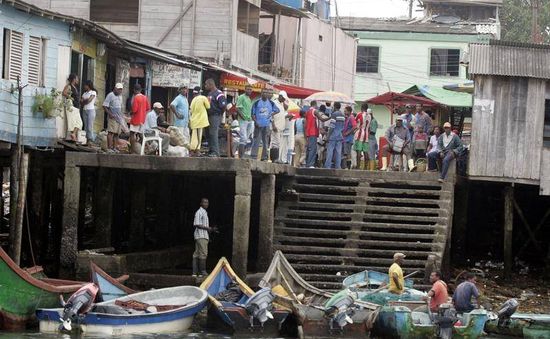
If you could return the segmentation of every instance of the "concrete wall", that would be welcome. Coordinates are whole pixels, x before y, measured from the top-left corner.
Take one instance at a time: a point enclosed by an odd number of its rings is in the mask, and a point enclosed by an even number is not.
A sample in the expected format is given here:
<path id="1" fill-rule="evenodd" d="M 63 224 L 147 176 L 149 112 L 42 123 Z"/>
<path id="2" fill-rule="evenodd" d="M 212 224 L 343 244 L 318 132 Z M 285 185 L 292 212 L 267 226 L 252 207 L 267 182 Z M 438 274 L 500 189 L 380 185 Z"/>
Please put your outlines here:
<path id="1" fill-rule="evenodd" d="M 256 70 L 258 67 L 258 60 L 259 40 L 256 38 L 247 34 L 237 31 L 236 34 L 235 47 L 236 51 L 234 60 L 232 60 L 232 64 L 238 67 L 241 66 L 250 69 Z"/>
<path id="2" fill-rule="evenodd" d="M 279 48 L 275 47 L 276 58 L 278 66 L 282 66 L 286 69 L 291 70 L 293 65 L 294 46 L 296 45 L 296 37 L 298 26 L 298 19 L 296 18 L 281 16 L 280 23 L 280 30 L 277 29 L 278 20 L 276 16 L 275 21 L 275 32 L 278 33 L 278 42 Z M 273 19 L 269 18 L 260 18 L 260 33 L 272 34 L 273 29 Z"/>
<path id="3" fill-rule="evenodd" d="M 27 84 L 29 37 L 34 36 L 47 38 L 44 83 L 44 87 L 28 86 L 23 90 L 23 141 L 26 145 L 37 146 L 48 146 L 56 143 L 56 134 L 55 119 L 47 119 L 40 113 L 32 113 L 35 93 L 49 93 L 51 89 L 57 87 L 58 46 L 71 46 L 71 38 L 68 24 L 54 21 L 42 17 L 30 16 L 9 6 L 0 5 L 0 50 L 4 51 L 3 38 L 4 27 L 24 33 L 24 47 L 23 62 L 22 83 Z M 12 87 L 16 85 L 14 81 L 0 79 L 0 140 L 8 142 L 16 142 L 18 116 L 17 95 L 10 92 Z M 0 74 L 3 74 L 3 62 L 0 62 Z"/>

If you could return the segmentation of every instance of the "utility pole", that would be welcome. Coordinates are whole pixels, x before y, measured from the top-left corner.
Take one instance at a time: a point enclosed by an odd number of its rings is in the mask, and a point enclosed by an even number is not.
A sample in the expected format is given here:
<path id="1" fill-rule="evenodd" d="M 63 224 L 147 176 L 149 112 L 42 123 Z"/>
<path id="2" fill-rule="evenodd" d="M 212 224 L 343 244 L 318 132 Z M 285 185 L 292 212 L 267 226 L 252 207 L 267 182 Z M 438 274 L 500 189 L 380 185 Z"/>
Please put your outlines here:
<path id="1" fill-rule="evenodd" d="M 540 38 L 540 32 L 538 20 L 539 19 L 538 15 L 539 5 L 539 0 L 531 0 L 532 18 L 532 42 L 535 43 L 540 43 L 542 42 Z"/>
<path id="2" fill-rule="evenodd" d="M 409 19 L 412 19 L 413 15 L 414 0 L 409 0 Z"/>

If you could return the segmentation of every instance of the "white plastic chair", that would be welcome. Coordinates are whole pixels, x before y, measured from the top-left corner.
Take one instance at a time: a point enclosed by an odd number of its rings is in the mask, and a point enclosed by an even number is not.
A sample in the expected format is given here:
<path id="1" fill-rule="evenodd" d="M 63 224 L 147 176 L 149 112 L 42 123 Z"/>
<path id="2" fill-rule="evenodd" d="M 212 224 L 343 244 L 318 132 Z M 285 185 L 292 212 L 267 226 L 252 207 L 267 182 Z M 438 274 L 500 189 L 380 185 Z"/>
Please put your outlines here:
<path id="1" fill-rule="evenodd" d="M 143 155 L 145 154 L 145 146 L 147 142 L 156 141 L 158 142 L 158 150 L 159 156 L 162 156 L 162 140 L 159 134 L 159 130 L 153 130 L 154 134 L 155 135 L 150 136 L 146 136 L 146 132 L 142 133 L 142 137 L 141 150 L 140 154 Z"/>

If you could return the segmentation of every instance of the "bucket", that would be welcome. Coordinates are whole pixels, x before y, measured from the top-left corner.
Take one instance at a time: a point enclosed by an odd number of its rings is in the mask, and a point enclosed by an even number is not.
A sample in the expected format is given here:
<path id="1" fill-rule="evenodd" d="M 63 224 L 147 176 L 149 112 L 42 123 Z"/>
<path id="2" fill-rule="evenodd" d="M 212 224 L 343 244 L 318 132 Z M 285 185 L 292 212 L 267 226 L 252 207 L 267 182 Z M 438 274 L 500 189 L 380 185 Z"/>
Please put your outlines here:
<path id="1" fill-rule="evenodd" d="M 427 166 L 426 159 L 422 158 L 419 159 L 418 158 L 415 164 L 417 173 L 418 172 L 424 172 L 427 170 Z"/>

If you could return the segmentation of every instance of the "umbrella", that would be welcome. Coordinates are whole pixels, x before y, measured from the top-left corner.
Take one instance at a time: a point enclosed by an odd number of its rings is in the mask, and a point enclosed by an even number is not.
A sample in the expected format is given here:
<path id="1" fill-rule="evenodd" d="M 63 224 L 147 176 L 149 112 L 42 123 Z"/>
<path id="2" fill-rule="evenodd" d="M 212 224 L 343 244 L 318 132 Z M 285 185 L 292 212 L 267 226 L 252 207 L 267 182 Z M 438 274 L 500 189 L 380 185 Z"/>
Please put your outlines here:
<path id="1" fill-rule="evenodd" d="M 316 100 L 314 101 L 323 102 L 339 102 L 348 104 L 352 104 L 356 103 L 347 95 L 339 92 L 329 91 L 325 91 L 327 92 L 320 92 L 313 94 L 309 96 L 305 99 L 303 100 L 310 102 Z"/>

